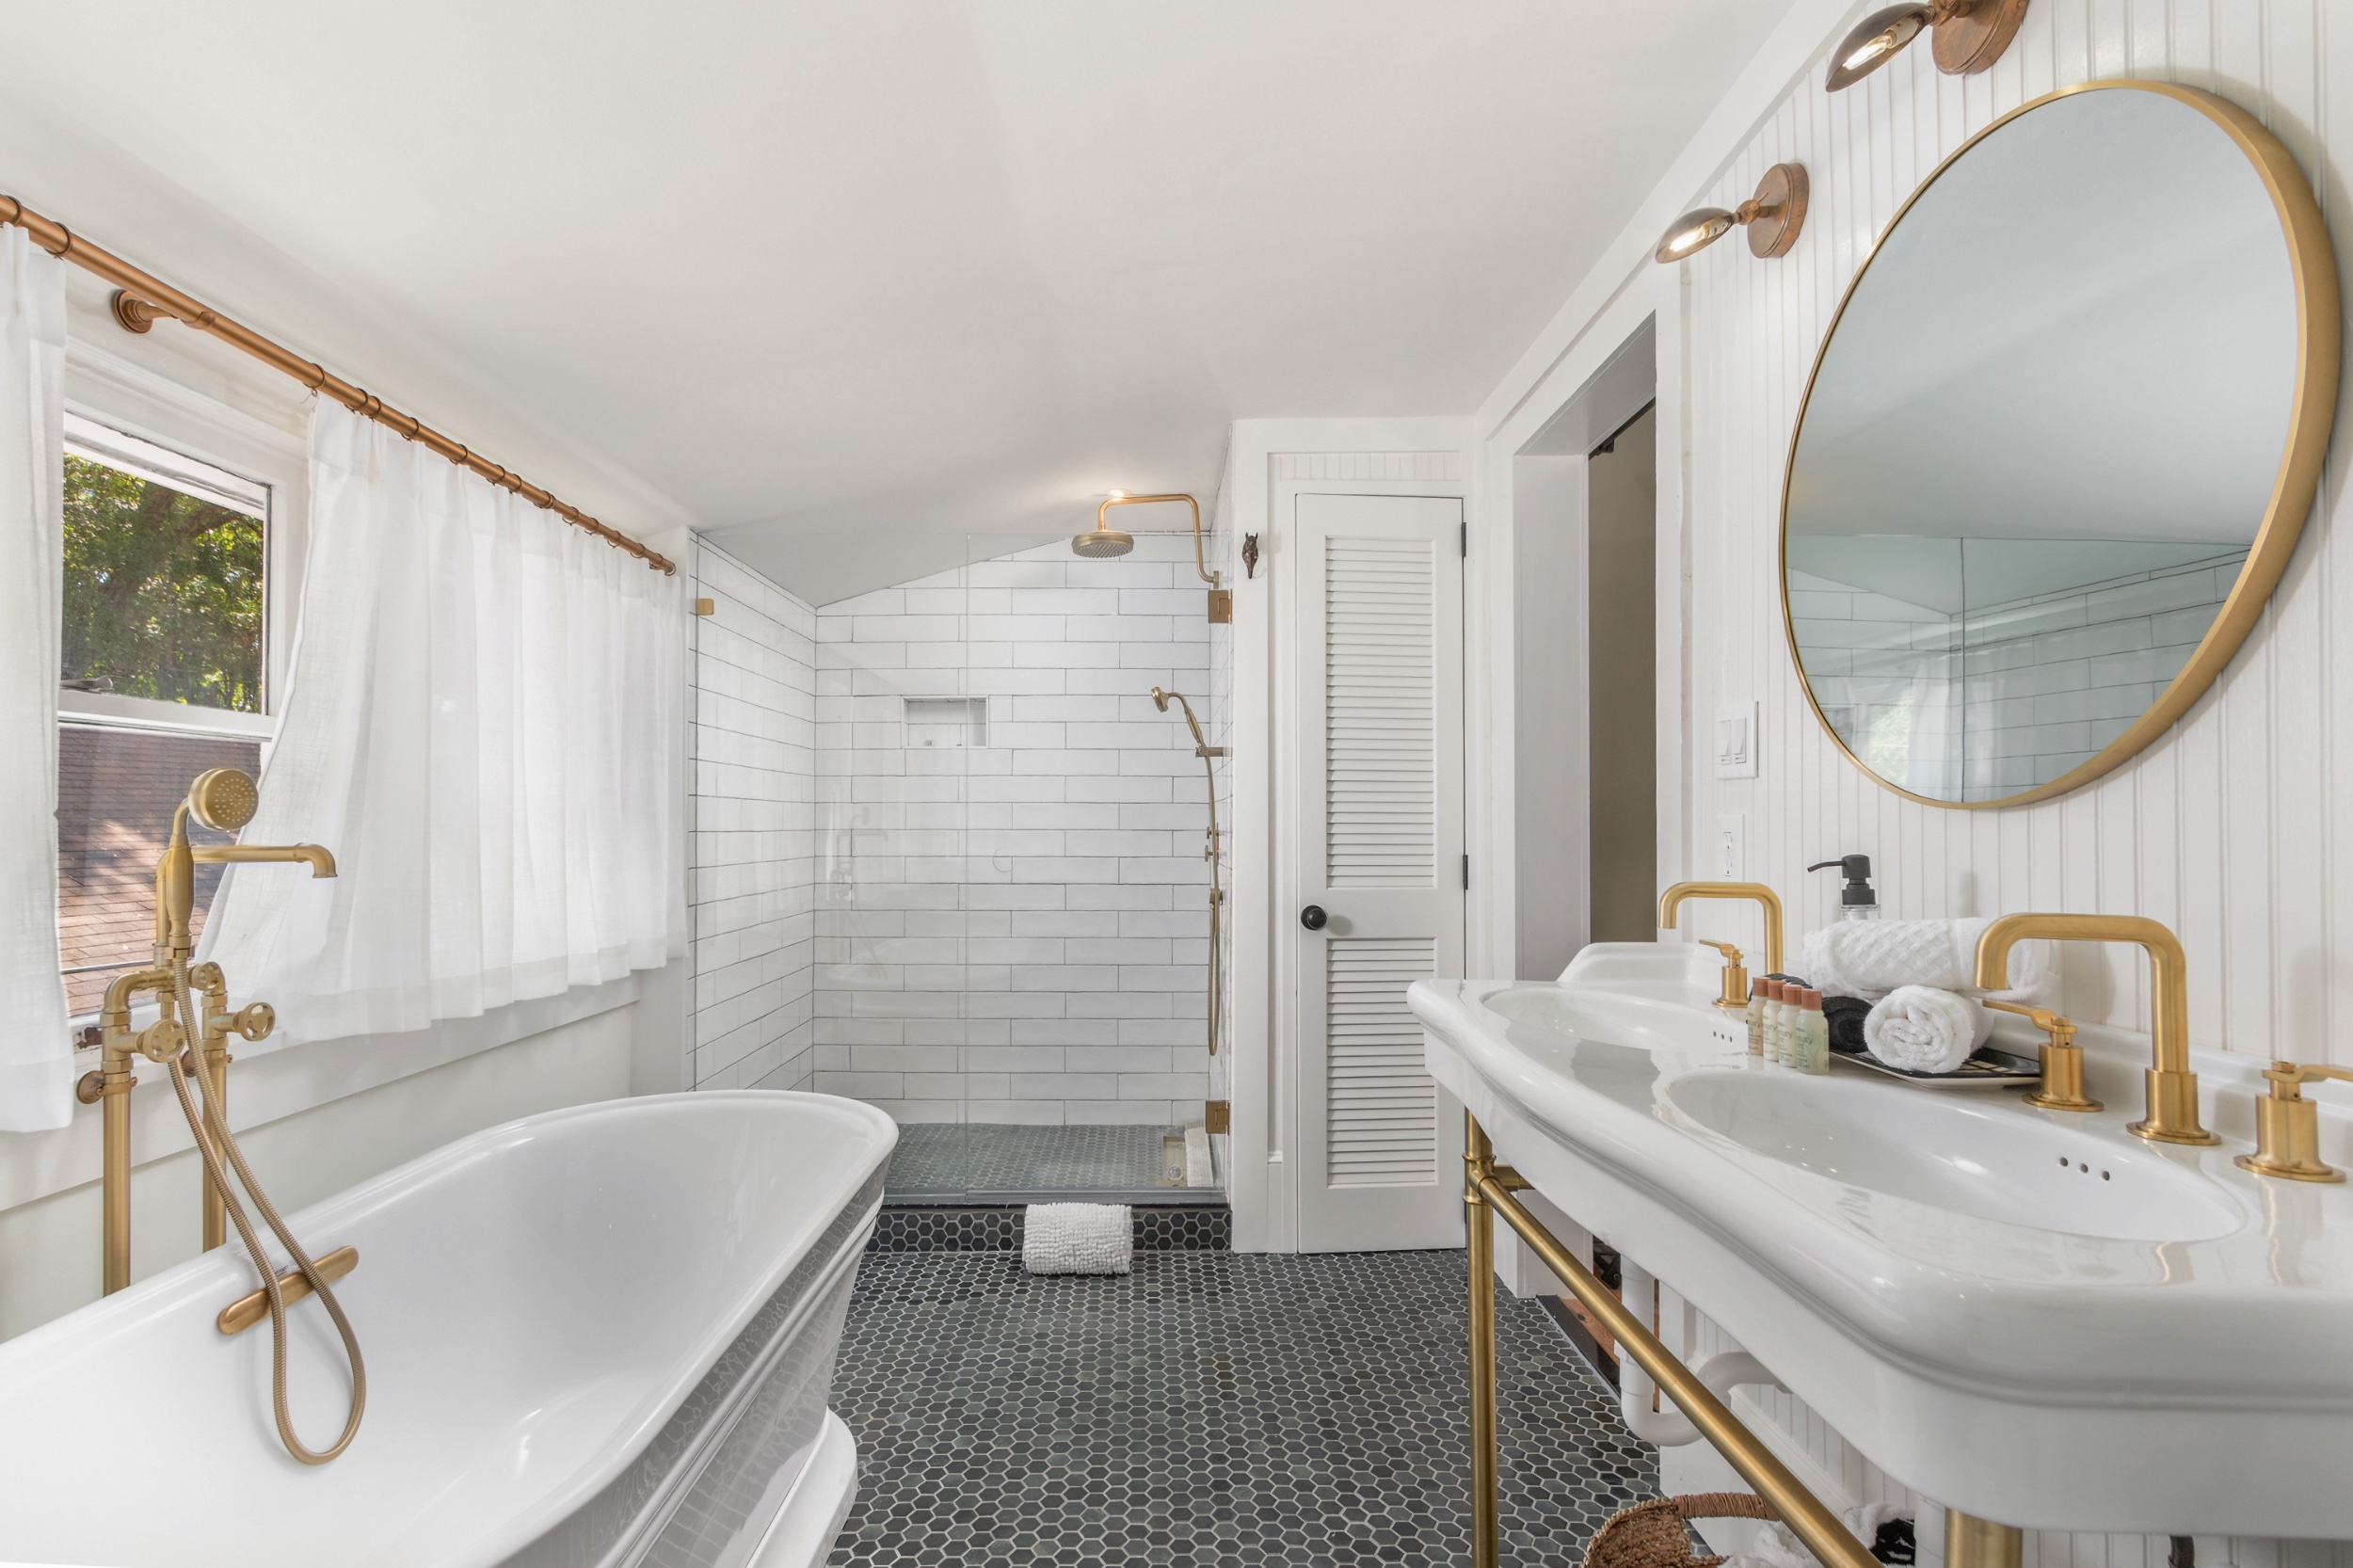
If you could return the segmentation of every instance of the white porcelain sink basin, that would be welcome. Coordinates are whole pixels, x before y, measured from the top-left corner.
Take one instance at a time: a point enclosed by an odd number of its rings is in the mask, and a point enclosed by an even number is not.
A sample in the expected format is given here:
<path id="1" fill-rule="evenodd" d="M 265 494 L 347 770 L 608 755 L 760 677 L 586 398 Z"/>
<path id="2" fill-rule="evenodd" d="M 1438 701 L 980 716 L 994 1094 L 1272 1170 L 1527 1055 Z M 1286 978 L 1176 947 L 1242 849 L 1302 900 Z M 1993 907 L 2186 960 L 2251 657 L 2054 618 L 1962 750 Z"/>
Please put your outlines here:
<path id="1" fill-rule="evenodd" d="M 1827 1077 L 1803 1076 L 1746 1053 L 1744 1020 L 1712 1007 L 1718 960 L 1705 948 L 1646 944 L 1589 947 L 1557 984 L 1429 980 L 1411 988 L 1432 1073 L 1479 1116 L 1504 1159 L 1564 1212 L 1675 1289 L 1765 1365 L 1862 1454 L 1925 1496 L 1984 1518 L 2032 1528 L 2353 1540 L 2353 1491 L 2342 1480 L 2353 1444 L 2353 1192 L 2250 1176 L 2231 1160 L 2248 1149 L 2260 1064 L 2195 1052 L 2217 1148 L 2150 1144 L 2124 1130 L 2139 1112 L 2146 1041 L 2086 1028 L 2089 1088 L 2109 1109 L 2088 1115 L 2036 1111 L 2002 1088 L 1923 1088 L 1842 1063 Z M 2325 1111 L 2324 1149 L 2345 1163 L 2348 1131 L 2342 1109 Z"/>
<path id="2" fill-rule="evenodd" d="M 1956 1214 L 2086 1237 L 2153 1242 L 2207 1240 L 2238 1228 L 2244 1215 L 2203 1177 L 2148 1150 L 2121 1146 L 2045 1118 L 2020 1116 L 1980 1096 L 1959 1097 L 1849 1077 L 1817 1078 L 1754 1071 L 1712 1071 L 1678 1078 L 1663 1091 L 1663 1103 L 1702 1129 L 1781 1163 L 1833 1180 Z"/>

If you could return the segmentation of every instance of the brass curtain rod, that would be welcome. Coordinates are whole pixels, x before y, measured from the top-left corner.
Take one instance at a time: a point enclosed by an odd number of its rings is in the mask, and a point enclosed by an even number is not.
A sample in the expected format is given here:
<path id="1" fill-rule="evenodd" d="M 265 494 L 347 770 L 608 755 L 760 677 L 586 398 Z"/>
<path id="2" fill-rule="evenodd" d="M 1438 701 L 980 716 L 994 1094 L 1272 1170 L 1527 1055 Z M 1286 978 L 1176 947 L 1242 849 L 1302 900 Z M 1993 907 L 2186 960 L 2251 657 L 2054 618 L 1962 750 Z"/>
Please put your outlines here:
<path id="1" fill-rule="evenodd" d="M 144 332 L 157 317 L 167 317 L 215 336 L 369 419 L 384 424 L 486 479 L 546 509 L 667 574 L 676 574 L 675 563 L 455 440 L 255 331 L 221 314 L 119 257 L 73 234 L 66 226 L 32 211 L 12 197 L 0 196 L 0 223 L 22 226 L 42 248 L 117 286 L 114 313 L 126 329 Z"/>

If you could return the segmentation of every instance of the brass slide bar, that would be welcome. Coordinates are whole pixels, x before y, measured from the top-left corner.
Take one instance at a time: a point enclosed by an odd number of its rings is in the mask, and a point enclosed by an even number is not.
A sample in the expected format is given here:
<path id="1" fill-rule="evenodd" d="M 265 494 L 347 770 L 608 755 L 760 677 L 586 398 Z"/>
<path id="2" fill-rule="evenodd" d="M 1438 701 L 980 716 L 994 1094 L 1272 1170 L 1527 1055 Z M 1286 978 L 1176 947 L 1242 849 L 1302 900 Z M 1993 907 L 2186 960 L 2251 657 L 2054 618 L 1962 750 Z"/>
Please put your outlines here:
<path id="1" fill-rule="evenodd" d="M 115 300 L 115 315 L 127 329 L 145 332 L 156 316 L 167 316 L 216 337 L 360 414 L 390 427 L 488 480 L 595 535 L 666 574 L 676 574 L 675 563 L 456 441 L 257 332 L 216 312 L 136 266 L 72 233 L 66 226 L 30 210 L 15 198 L 0 195 L 0 223 L 22 226 L 44 250 L 82 267 L 123 291 Z"/>
<path id="2" fill-rule="evenodd" d="M 1879 1562 L 1833 1512 L 1656 1336 L 1647 1324 L 1569 1252 L 1510 1192 L 1527 1182 L 1495 1162 L 1491 1142 L 1473 1115 L 1466 1112 L 1465 1192 L 1469 1268 L 1474 1568 L 1496 1568 L 1497 1550 L 1495 1321 L 1492 1217 L 1498 1212 L 1545 1264 L 1570 1288 L 1581 1304 L 1626 1351 L 1826 1568 L 1880 1568 Z"/>

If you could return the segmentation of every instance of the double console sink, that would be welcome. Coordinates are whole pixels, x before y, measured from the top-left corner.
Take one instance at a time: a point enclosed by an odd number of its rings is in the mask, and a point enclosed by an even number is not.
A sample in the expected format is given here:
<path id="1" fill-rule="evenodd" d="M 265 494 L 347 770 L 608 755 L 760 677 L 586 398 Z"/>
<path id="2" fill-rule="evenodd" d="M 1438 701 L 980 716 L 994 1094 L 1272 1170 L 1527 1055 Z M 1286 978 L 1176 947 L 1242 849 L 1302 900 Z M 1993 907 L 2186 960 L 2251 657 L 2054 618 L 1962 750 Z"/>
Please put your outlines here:
<path id="1" fill-rule="evenodd" d="M 1426 980 L 1411 988 L 1432 1073 L 1479 1118 L 1505 1160 L 1567 1215 L 1686 1296 L 1875 1464 L 1946 1507 L 2024 1528 L 2353 1539 L 2353 1203 L 2346 1187 L 2254 1177 L 2232 1162 L 2249 1147 L 2261 1064 L 2202 1054 L 2198 1063 L 2219 1147 L 2153 1144 L 2131 1135 L 2146 1045 L 2087 1029 L 2088 1073 L 2108 1111 L 2087 1114 L 2033 1110 L 2001 1088 L 1924 1088 L 1839 1063 L 1829 1076 L 1808 1076 L 1747 1054 L 1744 1020 L 1715 1008 L 1715 955 L 1685 945 L 1604 944 L 1587 948 L 1557 984 Z M 2331 1117 L 2323 1123 L 2331 1148 L 2346 1130 Z"/>

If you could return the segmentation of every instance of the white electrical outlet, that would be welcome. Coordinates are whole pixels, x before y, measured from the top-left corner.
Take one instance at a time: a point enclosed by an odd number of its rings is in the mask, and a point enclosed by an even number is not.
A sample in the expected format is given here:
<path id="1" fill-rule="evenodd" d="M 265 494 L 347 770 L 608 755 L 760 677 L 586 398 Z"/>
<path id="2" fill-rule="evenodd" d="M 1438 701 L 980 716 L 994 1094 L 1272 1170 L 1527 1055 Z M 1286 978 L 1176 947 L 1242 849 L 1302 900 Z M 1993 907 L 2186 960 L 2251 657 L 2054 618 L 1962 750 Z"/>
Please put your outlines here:
<path id="1" fill-rule="evenodd" d="M 1744 880 L 1744 815 L 1736 813 L 1719 815 L 1717 832 L 1718 849 L 1716 875 L 1722 880 Z"/>

